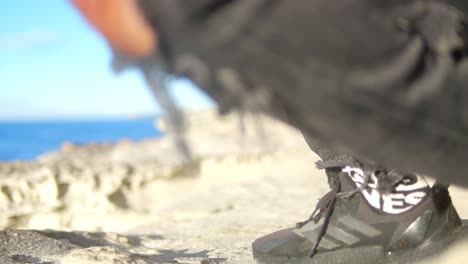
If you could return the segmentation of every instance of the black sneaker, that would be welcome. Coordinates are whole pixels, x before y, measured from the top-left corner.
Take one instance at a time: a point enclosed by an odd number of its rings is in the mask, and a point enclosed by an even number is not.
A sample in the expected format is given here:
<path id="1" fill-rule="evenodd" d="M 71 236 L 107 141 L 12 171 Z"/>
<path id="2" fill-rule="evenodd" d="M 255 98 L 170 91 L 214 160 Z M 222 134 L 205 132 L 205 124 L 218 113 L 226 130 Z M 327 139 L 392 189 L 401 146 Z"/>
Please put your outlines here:
<path id="1" fill-rule="evenodd" d="M 318 203 L 312 215 L 308 220 L 296 224 L 296 227 L 282 230 L 260 238 L 253 242 L 253 254 L 258 263 L 411 263 L 423 257 L 438 253 L 454 240 L 467 232 L 451 202 L 447 188 L 437 183 L 431 189 L 422 177 L 414 174 L 403 175 L 396 171 L 387 172 L 383 169 L 374 168 L 346 157 L 318 163 L 318 167 L 326 169 L 331 189 Z M 394 179 L 398 179 L 387 192 L 379 188 L 379 180 L 385 178 L 390 179 L 395 175 L 399 176 Z"/>

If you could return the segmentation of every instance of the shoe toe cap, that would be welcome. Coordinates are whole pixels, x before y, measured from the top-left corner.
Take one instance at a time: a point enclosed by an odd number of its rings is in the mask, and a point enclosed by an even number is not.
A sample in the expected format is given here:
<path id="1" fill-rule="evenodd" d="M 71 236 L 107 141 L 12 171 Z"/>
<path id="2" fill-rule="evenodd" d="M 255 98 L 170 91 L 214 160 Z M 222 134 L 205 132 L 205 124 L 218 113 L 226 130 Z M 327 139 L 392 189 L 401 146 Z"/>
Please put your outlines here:
<path id="1" fill-rule="evenodd" d="M 308 255 L 312 247 L 312 242 L 300 235 L 295 232 L 296 228 L 287 228 L 259 238 L 253 242 L 252 246 L 254 253 L 259 254 L 274 256 L 279 256 L 300 257 Z"/>

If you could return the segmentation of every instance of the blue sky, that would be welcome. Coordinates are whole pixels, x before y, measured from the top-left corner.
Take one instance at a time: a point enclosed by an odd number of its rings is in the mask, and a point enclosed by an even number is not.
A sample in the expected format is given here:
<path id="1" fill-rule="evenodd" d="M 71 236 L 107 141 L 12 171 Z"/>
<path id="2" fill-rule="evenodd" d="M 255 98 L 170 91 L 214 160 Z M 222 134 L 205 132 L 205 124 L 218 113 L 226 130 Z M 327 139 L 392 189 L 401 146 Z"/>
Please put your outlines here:
<path id="1" fill-rule="evenodd" d="M 110 70 L 111 55 L 106 43 L 87 24 L 67 0 L 50 0 L 46 1 L 26 0 L 16 1 L 0 1 L 0 10 L 2 10 L 2 22 L 0 28 L 0 120 L 43 119 L 93 118 L 110 117 L 122 117 L 160 112 L 137 70 L 130 70 L 116 77 Z M 186 108 L 203 108 L 214 104 L 187 80 L 178 80 L 171 84 L 171 88 L 178 100 L 179 104 Z"/>

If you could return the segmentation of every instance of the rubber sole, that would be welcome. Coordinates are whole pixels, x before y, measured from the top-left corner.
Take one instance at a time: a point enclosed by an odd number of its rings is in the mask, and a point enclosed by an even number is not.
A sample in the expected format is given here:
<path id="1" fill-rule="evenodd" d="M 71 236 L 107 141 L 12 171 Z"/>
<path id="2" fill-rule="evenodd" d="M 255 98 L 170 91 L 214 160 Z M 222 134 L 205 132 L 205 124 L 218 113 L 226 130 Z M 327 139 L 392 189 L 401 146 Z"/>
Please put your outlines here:
<path id="1" fill-rule="evenodd" d="M 446 236 L 436 241 L 429 241 L 416 248 L 397 252 L 388 252 L 381 246 L 372 246 L 346 249 L 318 254 L 312 258 L 306 257 L 297 257 L 275 256 L 260 254 L 253 250 L 253 257 L 257 263 L 266 264 L 315 264 L 400 264 L 413 263 L 422 259 L 440 254 L 449 247 L 452 243 L 468 237 L 468 220 L 463 220 L 463 225 L 458 228 Z"/>

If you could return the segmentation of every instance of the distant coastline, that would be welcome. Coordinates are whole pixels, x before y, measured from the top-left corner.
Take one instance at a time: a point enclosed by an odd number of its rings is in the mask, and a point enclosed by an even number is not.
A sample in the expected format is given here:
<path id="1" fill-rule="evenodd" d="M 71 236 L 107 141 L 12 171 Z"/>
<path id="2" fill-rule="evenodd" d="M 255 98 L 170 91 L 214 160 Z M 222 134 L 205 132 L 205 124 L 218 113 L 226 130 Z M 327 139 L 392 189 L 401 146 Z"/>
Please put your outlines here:
<path id="1" fill-rule="evenodd" d="M 57 120 L 22 120 L 0 121 L 0 161 L 24 161 L 33 160 L 44 153 L 60 149 L 63 143 L 69 143 L 78 145 L 102 143 L 115 143 L 124 140 L 138 141 L 149 138 L 160 137 L 164 134 L 155 128 L 154 124 L 157 119 L 154 115 L 137 115 L 123 118 L 109 118 Z"/>

